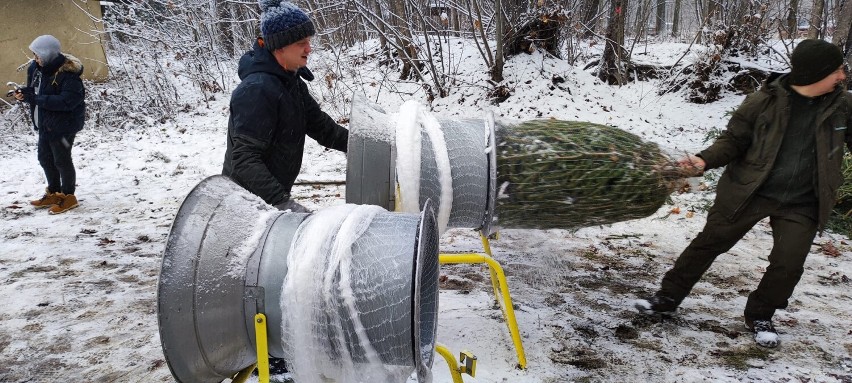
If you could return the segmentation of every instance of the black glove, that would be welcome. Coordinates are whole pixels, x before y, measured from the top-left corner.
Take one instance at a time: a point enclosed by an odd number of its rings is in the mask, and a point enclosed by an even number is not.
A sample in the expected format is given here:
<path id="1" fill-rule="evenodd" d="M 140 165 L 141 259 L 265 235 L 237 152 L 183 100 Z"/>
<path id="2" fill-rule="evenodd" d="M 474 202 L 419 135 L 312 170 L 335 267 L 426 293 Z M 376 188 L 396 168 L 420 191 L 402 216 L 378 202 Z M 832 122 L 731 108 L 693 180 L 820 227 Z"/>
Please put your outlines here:
<path id="1" fill-rule="evenodd" d="M 296 202 L 291 199 L 289 199 L 281 203 L 274 205 L 274 207 L 280 210 L 284 211 L 289 210 L 294 213 L 311 213 L 311 211 L 302 205 Z"/>
<path id="2" fill-rule="evenodd" d="M 33 87 L 23 87 L 18 90 L 19 93 L 23 95 L 23 99 L 22 101 L 32 104 L 35 102 L 35 91 Z"/>

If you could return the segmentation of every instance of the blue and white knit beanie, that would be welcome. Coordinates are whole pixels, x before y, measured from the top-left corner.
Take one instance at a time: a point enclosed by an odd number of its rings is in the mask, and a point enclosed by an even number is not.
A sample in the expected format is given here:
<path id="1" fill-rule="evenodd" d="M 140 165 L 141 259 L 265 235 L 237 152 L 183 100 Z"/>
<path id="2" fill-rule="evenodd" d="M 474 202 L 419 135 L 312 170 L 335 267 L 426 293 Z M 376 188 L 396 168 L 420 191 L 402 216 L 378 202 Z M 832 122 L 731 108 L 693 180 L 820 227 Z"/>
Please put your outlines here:
<path id="1" fill-rule="evenodd" d="M 33 40 L 29 47 L 29 49 L 39 57 L 45 64 L 50 62 L 60 54 L 61 46 L 58 39 L 51 35 L 42 35 Z"/>
<path id="2" fill-rule="evenodd" d="M 289 1 L 283 0 L 259 0 L 259 5 L 262 13 L 261 18 L 261 30 L 265 45 L 268 50 L 273 51 L 291 44 L 315 34 L 315 29 L 313 24 L 306 13 Z"/>

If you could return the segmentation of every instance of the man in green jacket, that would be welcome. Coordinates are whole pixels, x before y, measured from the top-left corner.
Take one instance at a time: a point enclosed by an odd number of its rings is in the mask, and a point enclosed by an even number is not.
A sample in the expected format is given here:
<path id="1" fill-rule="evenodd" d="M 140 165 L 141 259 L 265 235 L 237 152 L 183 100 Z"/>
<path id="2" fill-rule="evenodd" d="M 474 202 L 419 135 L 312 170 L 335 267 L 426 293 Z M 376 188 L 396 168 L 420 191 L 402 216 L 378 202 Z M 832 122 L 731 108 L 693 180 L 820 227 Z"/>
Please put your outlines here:
<path id="1" fill-rule="evenodd" d="M 642 313 L 672 314 L 717 257 L 731 248 L 758 222 L 769 216 L 774 242 L 768 258 L 769 264 L 758 286 L 748 297 L 744 312 L 746 326 L 753 332 L 756 343 L 765 347 L 776 347 L 779 342 L 772 320 L 775 310 L 787 307 L 788 301 L 804 270 L 803 266 L 816 233 L 824 228 L 835 202 L 836 191 L 843 181 L 841 169 L 845 145 L 852 149 L 852 95 L 845 90 L 844 56 L 838 47 L 822 40 L 811 39 L 800 42 L 791 55 L 791 73 L 771 75 L 761 90 L 749 95 L 734 113 L 723 133 L 709 148 L 679 160 L 679 166 L 698 172 L 726 166 L 717 186 L 717 195 L 704 228 L 683 252 L 662 279 L 661 286 L 654 296 L 636 301 L 634 306 Z"/>

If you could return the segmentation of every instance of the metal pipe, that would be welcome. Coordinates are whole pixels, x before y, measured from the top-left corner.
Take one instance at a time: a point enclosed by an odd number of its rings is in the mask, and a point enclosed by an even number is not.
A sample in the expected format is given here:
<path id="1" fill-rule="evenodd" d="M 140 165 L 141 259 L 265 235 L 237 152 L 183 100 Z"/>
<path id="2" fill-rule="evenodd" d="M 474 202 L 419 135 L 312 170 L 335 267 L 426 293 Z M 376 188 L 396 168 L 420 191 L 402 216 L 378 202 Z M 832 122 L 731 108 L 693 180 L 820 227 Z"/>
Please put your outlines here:
<path id="1" fill-rule="evenodd" d="M 292 250 L 322 234 L 336 236 L 337 232 L 320 233 L 313 222 L 341 207 L 333 207 L 309 214 L 279 212 L 223 176 L 214 176 L 204 180 L 189 193 L 178 211 L 164 251 L 157 296 L 160 337 L 166 362 L 177 382 L 220 382 L 256 363 L 255 314 L 266 314 L 269 356 L 286 357 L 286 347 L 282 325 L 294 310 L 282 307 L 283 289 Z M 431 205 L 427 204 L 420 214 L 377 212 L 361 234 L 352 238 L 350 270 L 358 275 L 351 284 L 358 328 L 341 316 L 343 329 L 349 334 L 345 345 L 355 364 L 364 359 L 364 352 L 351 335 L 359 330 L 383 363 L 416 372 L 423 381 L 432 365 L 437 320 L 438 256 L 437 224 Z M 318 357 L 333 361 L 339 350 L 322 350 Z M 319 339 L 329 338 L 320 325 L 309 335 Z M 341 270 L 331 276 L 339 279 Z M 331 301 L 342 299 L 332 295 Z"/>
<path id="2" fill-rule="evenodd" d="M 427 199 L 435 203 L 437 213 L 449 202 L 450 206 L 446 222 L 439 222 L 439 227 L 460 228 L 477 228 L 490 236 L 494 212 L 496 193 L 496 157 L 494 147 L 494 120 L 489 114 L 482 119 L 438 120 L 440 133 L 420 134 L 419 173 L 419 189 L 418 198 L 421 207 Z M 397 149 L 396 144 L 396 121 L 378 106 L 362 98 L 355 98 L 353 103 L 350 121 L 347 163 L 346 201 L 350 203 L 379 205 L 389 210 L 394 210 L 400 197 L 396 187 L 400 177 L 396 168 L 398 155 L 413 156 L 409 148 Z M 445 180 L 441 176 L 444 170 L 449 170 L 452 181 L 451 195 L 444 194 Z M 441 156 L 448 160 L 449 169 L 443 169 Z M 399 116 L 409 118 L 418 116 Z"/>

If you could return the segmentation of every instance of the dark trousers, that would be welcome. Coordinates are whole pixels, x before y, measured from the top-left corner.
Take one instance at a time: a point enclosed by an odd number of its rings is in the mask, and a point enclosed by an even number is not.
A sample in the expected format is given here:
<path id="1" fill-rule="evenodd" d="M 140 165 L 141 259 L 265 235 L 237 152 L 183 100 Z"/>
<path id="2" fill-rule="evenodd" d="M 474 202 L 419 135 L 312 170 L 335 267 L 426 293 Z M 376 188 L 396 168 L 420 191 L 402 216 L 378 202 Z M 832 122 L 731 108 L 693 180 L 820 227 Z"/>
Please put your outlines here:
<path id="1" fill-rule="evenodd" d="M 787 308 L 788 301 L 804 270 L 803 266 L 817 231 L 816 217 L 817 211 L 816 205 L 785 205 L 773 200 L 757 196 L 745 208 L 735 221 L 729 220 L 720 213 L 711 208 L 704 228 L 677 259 L 673 267 L 664 276 L 658 294 L 670 297 L 679 304 L 689 293 L 694 285 L 709 268 L 718 255 L 726 252 L 738 242 L 754 225 L 764 218 L 769 217 L 773 236 L 773 246 L 768 258 L 769 264 L 757 288 L 749 295 L 744 314 L 749 319 L 771 319 L 776 309 Z"/>
<path id="2" fill-rule="evenodd" d="M 76 177 L 76 173 L 71 155 L 75 134 L 67 134 L 56 138 L 48 139 L 46 134 L 39 134 L 38 147 L 38 159 L 40 164 L 44 171 L 48 185 L 47 187 L 49 192 L 61 192 L 65 194 L 74 194 L 75 190 Z"/>

